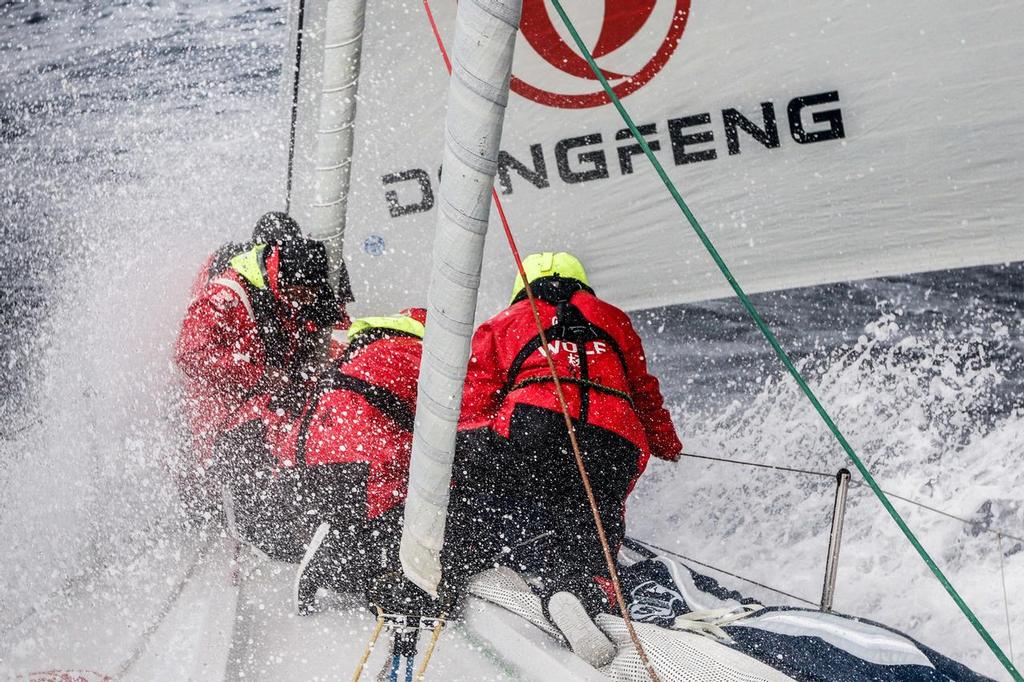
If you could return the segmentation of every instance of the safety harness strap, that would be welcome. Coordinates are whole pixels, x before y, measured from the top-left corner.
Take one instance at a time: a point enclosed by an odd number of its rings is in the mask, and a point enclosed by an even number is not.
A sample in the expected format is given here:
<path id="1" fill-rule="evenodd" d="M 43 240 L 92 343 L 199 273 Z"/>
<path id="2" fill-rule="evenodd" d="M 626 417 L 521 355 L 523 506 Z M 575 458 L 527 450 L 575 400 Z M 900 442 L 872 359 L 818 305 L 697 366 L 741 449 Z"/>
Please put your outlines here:
<path id="1" fill-rule="evenodd" d="M 249 297 L 252 302 L 253 319 L 257 328 L 257 332 L 264 346 L 268 364 L 283 369 L 286 351 L 288 346 L 287 332 L 283 329 L 277 311 L 277 301 L 269 288 L 258 289 L 250 285 L 248 281 L 244 281 L 243 285 L 248 291 Z"/>
<path id="2" fill-rule="evenodd" d="M 310 426 L 321 398 L 327 393 L 334 390 L 346 390 L 362 396 L 369 404 L 392 420 L 400 429 L 411 432 L 414 424 L 414 414 L 407 404 L 391 391 L 385 388 L 343 373 L 339 367 L 335 374 L 316 391 L 303 416 L 296 446 L 296 466 L 306 466 L 306 449 Z"/>
<path id="3" fill-rule="evenodd" d="M 571 384 L 605 393 L 622 399 L 628 402 L 631 407 L 635 407 L 632 397 L 629 393 L 600 384 L 591 380 L 571 377 L 559 377 L 559 381 L 564 384 Z M 539 376 L 521 380 L 511 387 L 511 391 L 517 390 L 526 386 L 543 383 L 552 383 L 553 379 L 549 376 Z"/>
<path id="4" fill-rule="evenodd" d="M 287 332 L 282 328 L 277 311 L 278 303 L 267 283 L 268 278 L 263 257 L 265 245 L 256 245 L 253 249 L 232 258 L 229 266 L 240 276 L 241 282 L 227 277 L 219 277 L 212 282 L 229 289 L 239 297 L 254 323 L 259 337 L 264 347 L 268 364 L 280 368 L 284 366 L 284 358 L 288 345 Z"/>
<path id="5" fill-rule="evenodd" d="M 557 307 L 556 323 L 544 331 L 549 340 L 569 341 L 578 344 L 582 365 L 585 360 L 586 353 L 585 344 L 594 341 L 603 341 L 614 351 L 620 362 L 624 376 L 629 376 L 624 353 L 615 338 L 605 330 L 590 322 L 575 305 L 567 301 L 554 303 Z M 510 366 L 504 386 L 499 394 L 502 400 L 512 391 L 527 385 L 554 381 L 551 377 L 547 376 L 517 381 L 525 361 L 543 345 L 539 334 L 529 340 L 517 354 Z M 633 406 L 632 398 L 627 392 L 611 388 L 590 380 L 585 376 L 581 378 L 560 376 L 559 380 L 586 388 L 590 388 L 626 399 Z"/>
<path id="6" fill-rule="evenodd" d="M 388 389 L 350 375 L 344 374 L 341 369 L 356 350 L 364 348 L 373 342 L 388 337 L 413 335 L 390 329 L 370 329 L 357 336 L 349 346 L 337 366 L 335 373 L 325 380 L 321 380 L 307 408 L 301 424 L 296 449 L 296 465 L 305 466 L 306 446 L 310 424 L 322 396 L 333 390 L 347 390 L 362 396 L 370 405 L 388 417 L 402 430 L 412 432 L 414 425 L 414 410 L 396 394 Z"/>
<path id="7" fill-rule="evenodd" d="M 359 394 L 372 406 L 390 418 L 400 428 L 405 431 L 412 432 L 414 424 L 414 414 L 407 404 L 393 392 L 388 389 L 353 376 L 342 373 L 339 368 L 331 384 L 333 390 L 346 390 Z"/>

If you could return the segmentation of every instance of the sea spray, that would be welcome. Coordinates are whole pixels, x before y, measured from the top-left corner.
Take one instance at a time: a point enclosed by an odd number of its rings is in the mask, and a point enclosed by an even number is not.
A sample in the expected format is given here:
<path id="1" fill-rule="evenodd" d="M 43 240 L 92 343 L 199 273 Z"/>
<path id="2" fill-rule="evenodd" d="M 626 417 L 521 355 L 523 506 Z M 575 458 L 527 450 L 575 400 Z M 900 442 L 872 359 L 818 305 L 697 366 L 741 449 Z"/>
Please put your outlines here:
<path id="1" fill-rule="evenodd" d="M 911 334 L 903 329 L 904 311 L 887 304 L 852 345 L 802 358 L 799 367 L 884 489 L 966 519 L 966 524 L 899 500 L 896 507 L 1001 643 L 1008 639 L 1001 581 L 1005 575 L 1013 631 L 1024 636 L 1024 617 L 1015 614 L 1015 600 L 1024 586 L 1024 547 L 1004 537 L 1002 569 L 996 529 L 1024 537 L 1024 508 L 1007 479 L 1018 479 L 1024 464 L 1024 421 L 1020 410 L 1003 402 L 1016 399 L 1002 390 L 1006 369 L 992 360 L 1006 357 L 1008 336 L 998 324 L 978 327 L 956 338 L 937 325 Z M 676 466 L 655 463 L 634 494 L 627 514 L 631 533 L 708 563 L 816 602 L 819 598 L 835 483 L 832 478 L 686 458 Z M 1000 669 L 865 485 L 852 487 L 839 569 L 836 610 L 886 623 L 998 676 Z M 688 452 L 833 474 L 850 463 L 790 378 L 768 375 L 750 400 L 736 400 L 716 411 L 688 415 L 677 410 Z M 725 577 L 727 583 L 770 603 L 793 603 L 789 599 Z"/>

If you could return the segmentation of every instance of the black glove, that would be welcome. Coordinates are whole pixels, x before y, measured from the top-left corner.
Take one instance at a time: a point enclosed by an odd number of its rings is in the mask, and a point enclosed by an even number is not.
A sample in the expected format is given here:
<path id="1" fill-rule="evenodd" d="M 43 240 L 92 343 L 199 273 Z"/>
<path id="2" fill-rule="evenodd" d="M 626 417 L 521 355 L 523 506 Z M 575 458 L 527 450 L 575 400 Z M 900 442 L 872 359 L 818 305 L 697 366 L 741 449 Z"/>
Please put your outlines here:
<path id="1" fill-rule="evenodd" d="M 376 615 L 378 606 L 385 614 L 397 614 L 425 618 L 436 618 L 450 610 L 442 600 L 432 597 L 405 577 L 401 571 L 391 571 L 377 577 L 371 583 L 366 592 L 370 610 Z"/>
<path id="2" fill-rule="evenodd" d="M 318 329 L 328 329 L 341 320 L 341 304 L 334 290 L 328 284 L 318 288 L 314 302 L 304 306 L 300 309 L 297 316 L 300 323 L 310 322 Z"/>

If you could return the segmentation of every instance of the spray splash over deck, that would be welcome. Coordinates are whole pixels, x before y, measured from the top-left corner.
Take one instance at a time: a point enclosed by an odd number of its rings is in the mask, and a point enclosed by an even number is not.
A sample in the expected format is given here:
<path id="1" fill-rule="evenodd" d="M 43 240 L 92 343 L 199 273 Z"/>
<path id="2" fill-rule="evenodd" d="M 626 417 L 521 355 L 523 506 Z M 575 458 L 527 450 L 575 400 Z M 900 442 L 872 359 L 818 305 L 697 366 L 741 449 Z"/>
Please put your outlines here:
<path id="1" fill-rule="evenodd" d="M 39 614 L 58 611 L 96 588 L 120 603 L 124 622 L 139 630 L 131 615 L 149 586 L 167 579 L 162 570 L 180 565 L 187 540 L 167 466 L 177 453 L 171 350 L 194 269 L 218 242 L 245 234 L 262 210 L 279 207 L 284 150 L 275 100 L 284 20 L 275 3 L 180 3 L 173 9 L 128 2 L 113 8 L 81 1 L 59 11 L 13 4 L 0 9 L 0 147 L 6 162 L 0 170 L 0 225 L 9 250 L 2 278 L 8 316 L 1 356 L 6 367 L 0 466 L 0 573 L 13 578 L 0 584 L 0 670 Z M 1024 462 L 1020 310 L 1011 288 L 1022 279 L 1019 265 L 766 295 L 767 315 L 779 321 L 784 343 L 796 342 L 816 388 L 891 491 L 973 520 L 969 526 L 896 502 L 1002 644 L 1006 634 L 997 545 L 985 528 L 1024 528 L 1017 474 Z M 832 472 L 845 463 L 792 385 L 766 364 L 755 332 L 717 302 L 640 314 L 655 373 L 662 378 L 689 450 Z M 817 600 L 827 537 L 832 483 L 773 472 L 745 472 L 688 460 L 673 468 L 655 461 L 630 506 L 631 534 Z M 836 608 L 887 622 L 992 675 L 998 671 L 867 495 L 855 489 L 851 497 Z M 1015 643 L 1024 647 L 1024 620 L 1015 601 L 1024 587 L 1021 544 L 1005 539 L 1002 551 Z M 972 294 L 937 300 L 966 281 Z M 112 572 L 146 581 L 103 581 Z M 907 318 L 930 323 L 908 332 Z M 356 180 L 357 188 L 376 187 L 376 179 Z M 874 300 L 896 301 L 878 313 Z M 688 336 L 671 321 L 687 319 Z M 751 394 L 747 377 L 761 375 Z"/>

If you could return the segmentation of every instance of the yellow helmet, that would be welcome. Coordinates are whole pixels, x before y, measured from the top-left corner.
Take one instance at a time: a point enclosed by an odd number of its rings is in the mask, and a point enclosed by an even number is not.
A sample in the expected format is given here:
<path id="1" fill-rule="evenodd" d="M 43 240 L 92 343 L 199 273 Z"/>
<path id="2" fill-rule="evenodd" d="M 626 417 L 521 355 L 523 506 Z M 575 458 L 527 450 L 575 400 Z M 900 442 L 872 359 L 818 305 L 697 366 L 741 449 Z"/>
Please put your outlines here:
<path id="1" fill-rule="evenodd" d="M 566 252 L 544 252 L 529 255 L 523 261 L 523 268 L 527 276 L 527 280 L 531 283 L 540 278 L 556 275 L 563 278 L 576 280 L 589 287 L 589 282 L 583 265 L 577 258 Z M 513 287 L 511 300 L 513 303 L 525 287 L 521 274 L 517 274 Z"/>

